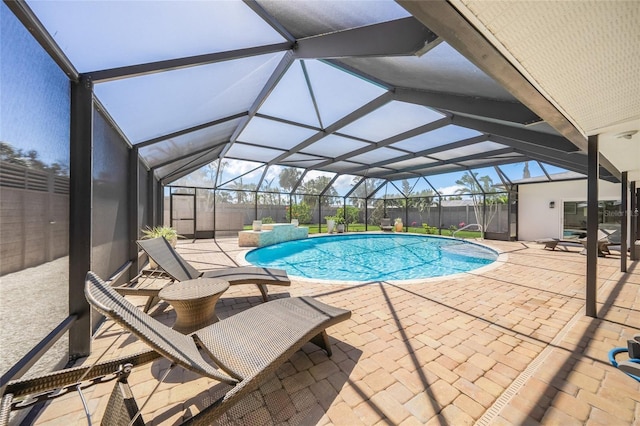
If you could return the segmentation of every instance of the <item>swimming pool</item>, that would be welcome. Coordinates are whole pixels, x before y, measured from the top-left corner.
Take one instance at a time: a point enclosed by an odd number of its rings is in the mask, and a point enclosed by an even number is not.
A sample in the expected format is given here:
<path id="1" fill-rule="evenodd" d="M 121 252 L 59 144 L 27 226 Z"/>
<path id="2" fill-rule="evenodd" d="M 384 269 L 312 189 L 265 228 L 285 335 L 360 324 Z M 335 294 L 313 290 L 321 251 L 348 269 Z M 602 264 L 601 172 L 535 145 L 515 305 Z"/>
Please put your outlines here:
<path id="1" fill-rule="evenodd" d="M 457 239 L 405 234 L 350 234 L 346 235 L 316 237 L 277 244 L 252 250 L 246 254 L 245 259 L 253 265 L 259 266 L 285 269 L 289 275 L 315 279 L 346 281 L 370 281 L 407 280 L 442 276 L 465 272 L 491 264 L 498 258 L 498 253 L 481 245 Z"/>

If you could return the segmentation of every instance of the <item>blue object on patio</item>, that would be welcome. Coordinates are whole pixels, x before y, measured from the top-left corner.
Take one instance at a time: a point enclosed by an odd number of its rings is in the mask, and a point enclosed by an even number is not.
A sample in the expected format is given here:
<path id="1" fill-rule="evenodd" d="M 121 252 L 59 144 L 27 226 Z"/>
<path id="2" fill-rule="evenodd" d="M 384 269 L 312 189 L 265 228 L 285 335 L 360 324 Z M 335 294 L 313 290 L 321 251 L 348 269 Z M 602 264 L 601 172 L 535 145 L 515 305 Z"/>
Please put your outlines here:
<path id="1" fill-rule="evenodd" d="M 608 352 L 609 360 L 613 366 L 617 368 L 634 379 L 640 382 L 640 334 L 636 334 L 633 338 L 628 340 L 628 347 L 626 348 L 620 347 L 614 348 Z M 619 362 L 615 359 L 617 355 L 625 352 L 629 354 L 629 359 Z"/>

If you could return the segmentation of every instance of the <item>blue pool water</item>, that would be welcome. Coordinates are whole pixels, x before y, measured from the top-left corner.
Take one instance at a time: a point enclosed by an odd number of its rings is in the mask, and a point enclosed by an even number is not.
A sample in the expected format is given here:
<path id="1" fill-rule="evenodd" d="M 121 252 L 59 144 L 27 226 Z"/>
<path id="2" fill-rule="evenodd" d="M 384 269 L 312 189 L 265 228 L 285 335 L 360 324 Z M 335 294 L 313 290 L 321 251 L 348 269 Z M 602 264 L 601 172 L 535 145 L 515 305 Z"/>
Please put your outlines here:
<path id="1" fill-rule="evenodd" d="M 494 262 L 498 256 L 496 252 L 483 246 L 462 240 L 429 236 L 398 234 L 351 234 L 347 235 L 317 237 L 277 244 L 252 250 L 245 257 L 248 262 L 257 266 L 285 269 L 289 275 L 326 280 L 353 281 L 369 281 L 402 280 L 443 276 L 473 270 Z"/>

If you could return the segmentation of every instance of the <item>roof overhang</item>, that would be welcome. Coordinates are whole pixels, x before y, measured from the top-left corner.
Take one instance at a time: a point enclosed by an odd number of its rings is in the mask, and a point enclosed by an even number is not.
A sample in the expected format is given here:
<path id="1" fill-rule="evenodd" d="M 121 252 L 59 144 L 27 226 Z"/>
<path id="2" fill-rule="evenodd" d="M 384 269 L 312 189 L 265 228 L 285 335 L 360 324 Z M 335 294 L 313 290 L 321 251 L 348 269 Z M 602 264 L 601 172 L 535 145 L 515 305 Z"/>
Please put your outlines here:
<path id="1" fill-rule="evenodd" d="M 472 0 L 436 0 L 428 2 L 397 0 L 415 17 L 502 85 L 520 101 L 583 151 L 587 151 L 587 136 L 598 135 L 603 165 L 614 174 L 627 170 L 630 180 L 640 180 L 640 134 L 632 132 L 640 130 L 640 58 L 638 54 L 640 35 L 640 3 L 633 1 L 606 2 L 582 1 L 579 7 L 573 2 L 543 2 L 529 1 L 507 2 L 491 2 Z"/>

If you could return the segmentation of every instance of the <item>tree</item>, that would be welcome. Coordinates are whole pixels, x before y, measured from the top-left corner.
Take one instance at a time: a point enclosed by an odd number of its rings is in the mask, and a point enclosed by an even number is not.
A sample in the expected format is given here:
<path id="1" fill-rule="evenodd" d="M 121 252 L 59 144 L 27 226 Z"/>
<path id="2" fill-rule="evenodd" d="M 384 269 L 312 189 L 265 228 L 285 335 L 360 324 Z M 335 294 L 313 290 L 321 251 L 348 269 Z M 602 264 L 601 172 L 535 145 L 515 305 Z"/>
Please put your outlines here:
<path id="1" fill-rule="evenodd" d="M 457 193 L 470 194 L 472 199 L 475 217 L 477 223 L 482 225 L 483 220 L 481 207 L 483 203 L 482 201 L 483 195 L 482 187 L 476 182 L 477 173 L 467 172 L 459 179 L 455 183 L 460 187 L 455 192 Z"/>
<path id="2" fill-rule="evenodd" d="M 528 162 L 525 162 L 524 168 L 523 171 L 523 179 L 526 179 L 531 177 L 531 175 L 529 169 Z"/>
<path id="3" fill-rule="evenodd" d="M 367 198 L 371 193 L 382 185 L 383 180 L 374 178 L 364 178 L 364 182 L 360 183 L 361 181 L 360 178 L 354 177 L 352 182 L 352 186 L 359 184 L 351 194 L 353 204 L 361 210 L 368 209 L 367 202 Z M 380 220 L 384 215 L 384 204 L 383 200 L 376 200 L 374 204 L 373 209 L 367 217 L 369 223 L 378 225 L 380 224 Z"/>
<path id="4" fill-rule="evenodd" d="M 279 175 L 279 181 L 280 187 L 290 193 L 296 185 L 300 179 L 302 172 L 294 168 L 283 168 Z"/>
<path id="5" fill-rule="evenodd" d="M 316 178 L 308 180 L 301 185 L 299 192 L 304 194 L 313 195 L 319 195 L 327 187 L 331 180 L 328 176 L 320 176 Z"/>
<path id="6" fill-rule="evenodd" d="M 354 199 L 353 203 L 361 209 L 366 209 L 366 181 L 357 186 L 351 193 L 351 197 Z M 356 185 L 361 182 L 361 179 L 357 177 L 354 177 L 351 184 L 352 189 Z"/>
<path id="7" fill-rule="evenodd" d="M 193 172 L 173 182 L 173 185 L 189 186 L 194 187 L 213 188 L 219 168 L 225 169 L 227 162 L 223 162 L 222 166 L 219 161 L 215 161 L 201 167 Z M 214 190 L 202 190 L 198 191 L 198 197 L 207 209 L 207 211 L 212 212 L 216 201 L 229 200 L 229 194 L 225 192 L 222 196 L 219 188 L 214 199 Z"/>
<path id="8" fill-rule="evenodd" d="M 10 161 L 15 158 L 15 151 L 13 147 L 9 144 L 4 142 L 0 142 L 0 160 L 5 161 Z"/>
<path id="9" fill-rule="evenodd" d="M 402 182 L 402 191 L 405 197 L 408 197 L 411 191 L 411 186 L 408 180 L 407 179 L 403 179 Z"/>
<path id="10" fill-rule="evenodd" d="M 245 192 L 246 188 L 241 177 L 233 181 L 229 189 L 231 189 L 235 191 L 237 203 L 242 204 L 246 203 L 248 199 L 247 195 L 249 195 Z"/>
<path id="11" fill-rule="evenodd" d="M 333 187 L 327 188 L 332 179 L 327 176 L 320 176 L 304 183 L 300 191 L 299 192 L 303 194 L 303 199 L 310 207 L 313 211 L 317 205 L 318 198 L 321 198 L 319 203 L 323 206 L 331 206 L 331 197 L 336 197 L 340 195 L 337 192 Z M 318 197 L 324 190 L 325 192 L 323 197 Z"/>
<path id="12" fill-rule="evenodd" d="M 359 223 L 359 209 L 354 206 L 346 206 L 346 215 L 344 207 L 340 207 L 337 209 L 336 216 L 344 219 L 345 224 L 355 223 Z"/>
<path id="13" fill-rule="evenodd" d="M 232 198 L 230 193 L 226 191 L 223 191 L 217 190 L 215 194 L 215 202 L 218 203 L 230 203 L 232 202 Z"/>
<path id="14" fill-rule="evenodd" d="M 365 199 L 376 189 L 381 186 L 383 180 L 374 178 L 365 178 L 366 180 L 361 184 L 353 191 L 351 195 L 352 197 Z M 354 178 L 352 185 L 353 186 L 360 182 L 360 178 Z"/>
<path id="15" fill-rule="evenodd" d="M 60 176 L 68 176 L 69 172 L 69 167 L 66 161 L 57 161 L 49 165 L 40 160 L 38 152 L 35 150 L 30 150 L 25 153 L 22 149 L 16 149 L 11 144 L 4 142 L 0 142 L 0 160 L 25 167 L 51 173 Z"/>
<path id="16" fill-rule="evenodd" d="M 255 204 L 257 195 L 257 188 L 256 184 L 252 183 L 248 184 L 244 184 L 245 191 L 246 203 L 251 204 Z"/>
<path id="17" fill-rule="evenodd" d="M 215 161 L 201 167 L 193 172 L 173 182 L 174 185 L 193 186 L 198 186 L 202 187 L 213 188 L 218 170 L 221 167 L 221 171 L 228 164 L 225 162 L 220 166 L 219 161 Z"/>
<path id="18" fill-rule="evenodd" d="M 38 155 L 37 151 L 33 150 L 29 150 L 26 155 L 28 159 L 29 166 L 32 168 L 45 171 L 48 169 L 46 165 L 41 161 L 38 159 Z"/>
<path id="19" fill-rule="evenodd" d="M 299 223 L 306 224 L 311 223 L 311 211 L 309 207 L 306 203 L 302 202 L 298 204 L 294 204 L 286 207 L 286 216 L 287 221 L 291 221 L 291 219 L 298 219 Z"/>
<path id="20" fill-rule="evenodd" d="M 369 224 L 380 225 L 382 219 L 385 215 L 384 200 L 380 199 L 377 199 L 374 204 L 370 215 L 369 216 Z"/>
<path id="21" fill-rule="evenodd" d="M 394 206 L 392 207 L 397 207 L 405 211 L 407 211 L 410 206 L 411 208 L 414 204 L 412 200 L 408 198 L 412 187 L 407 179 L 403 179 L 401 182 L 401 188 L 400 190 L 401 194 L 389 194 L 384 198 L 387 198 L 387 207 Z"/>
<path id="22" fill-rule="evenodd" d="M 272 187 L 272 184 L 275 177 L 270 179 L 265 179 L 261 187 L 261 193 L 259 197 L 260 202 L 265 205 L 279 205 L 280 199 L 280 195 L 277 190 L 277 189 Z"/>
<path id="23" fill-rule="evenodd" d="M 435 192 L 430 189 L 425 189 L 418 194 L 418 197 L 414 198 L 410 198 L 412 206 L 415 206 L 419 213 L 421 222 L 424 222 L 423 214 L 426 209 L 428 219 L 430 216 L 430 208 L 436 203 L 434 202 Z"/>
<path id="24" fill-rule="evenodd" d="M 497 212 L 500 204 L 506 203 L 506 196 L 503 194 L 499 194 L 493 184 L 493 180 L 488 176 L 477 177 L 477 173 L 467 172 L 460 179 L 456 181 L 456 185 L 462 186 L 455 193 L 470 194 L 473 202 L 474 212 L 476 219 L 476 223 L 481 224 L 485 231 L 490 223 L 491 223 Z M 483 218 L 483 211 L 486 209 L 487 216 Z"/>
<path id="25" fill-rule="evenodd" d="M 69 174 L 69 165 L 63 162 L 55 162 L 50 165 L 49 170 L 53 172 L 55 175 L 62 176 L 68 176 Z"/>

